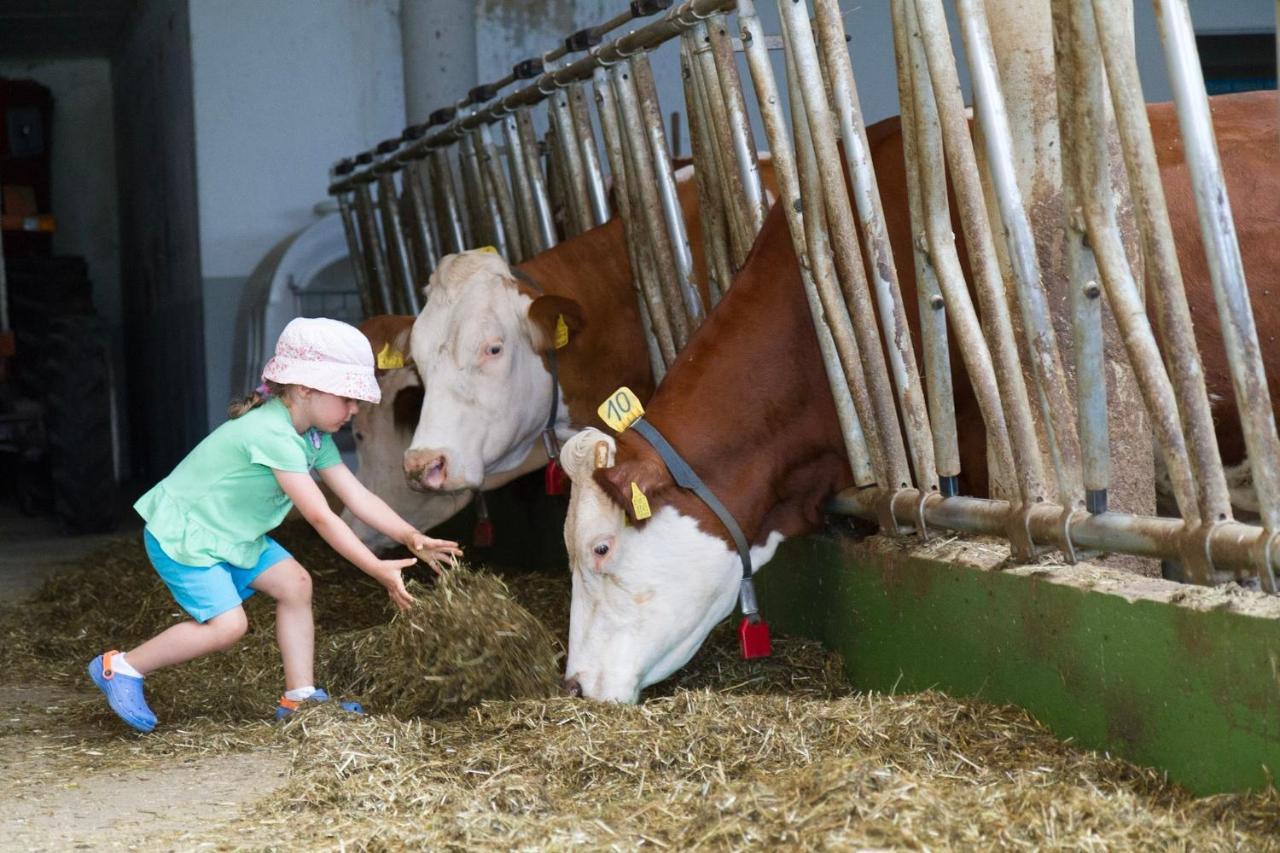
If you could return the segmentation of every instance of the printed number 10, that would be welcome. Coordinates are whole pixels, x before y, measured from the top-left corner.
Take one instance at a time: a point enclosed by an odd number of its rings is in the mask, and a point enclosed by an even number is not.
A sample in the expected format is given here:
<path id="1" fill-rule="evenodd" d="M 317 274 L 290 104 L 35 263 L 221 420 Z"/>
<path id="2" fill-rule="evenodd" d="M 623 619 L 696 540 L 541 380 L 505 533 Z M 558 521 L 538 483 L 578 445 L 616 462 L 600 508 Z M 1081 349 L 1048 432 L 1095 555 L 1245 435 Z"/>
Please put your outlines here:
<path id="1" fill-rule="evenodd" d="M 622 420 L 623 416 L 631 411 L 631 400 L 627 394 L 619 392 L 609 402 L 608 409 L 611 419 L 619 421 Z"/>

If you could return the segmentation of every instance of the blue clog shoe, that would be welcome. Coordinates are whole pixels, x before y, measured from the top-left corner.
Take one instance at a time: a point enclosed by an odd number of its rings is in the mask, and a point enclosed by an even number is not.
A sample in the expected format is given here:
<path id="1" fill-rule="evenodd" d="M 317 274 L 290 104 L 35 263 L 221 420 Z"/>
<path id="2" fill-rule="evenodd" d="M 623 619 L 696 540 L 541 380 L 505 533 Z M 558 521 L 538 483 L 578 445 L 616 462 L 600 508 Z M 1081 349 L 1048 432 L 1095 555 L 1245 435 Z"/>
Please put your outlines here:
<path id="1" fill-rule="evenodd" d="M 114 672 L 111 663 L 113 657 L 120 652 L 111 650 L 93 659 L 88 666 L 88 674 L 96 686 L 103 692 L 111 709 L 121 720 L 134 729 L 144 733 L 150 732 L 156 727 L 157 719 L 145 701 L 143 679 Z"/>
<path id="2" fill-rule="evenodd" d="M 292 700 L 282 695 L 274 716 L 277 721 L 283 720 L 304 704 L 314 702 L 326 702 L 330 700 L 329 694 L 324 689 L 317 689 L 311 696 L 304 700 Z M 358 702 L 339 702 L 339 707 L 348 712 L 361 715 L 365 714 L 363 708 Z"/>

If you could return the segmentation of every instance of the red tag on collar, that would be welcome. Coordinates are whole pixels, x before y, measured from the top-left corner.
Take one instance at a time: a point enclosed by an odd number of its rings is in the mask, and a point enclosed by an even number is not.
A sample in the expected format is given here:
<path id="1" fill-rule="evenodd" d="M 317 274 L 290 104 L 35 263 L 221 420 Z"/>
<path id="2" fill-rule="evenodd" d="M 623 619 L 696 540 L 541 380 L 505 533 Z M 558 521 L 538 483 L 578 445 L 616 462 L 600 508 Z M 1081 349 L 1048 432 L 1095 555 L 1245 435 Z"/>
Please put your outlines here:
<path id="1" fill-rule="evenodd" d="M 760 619 L 753 623 L 747 617 L 743 617 L 738 630 L 742 659 L 747 660 L 771 656 L 772 648 L 769 630 L 766 622 Z"/>
<path id="2" fill-rule="evenodd" d="M 472 545 L 478 547 L 492 547 L 494 540 L 494 529 L 492 521 L 486 517 L 477 519 L 473 530 Z"/>
<path id="3" fill-rule="evenodd" d="M 556 460 L 551 460 L 544 469 L 544 476 L 545 494 L 550 495 L 564 495 L 567 491 L 566 475 L 563 469 Z"/>

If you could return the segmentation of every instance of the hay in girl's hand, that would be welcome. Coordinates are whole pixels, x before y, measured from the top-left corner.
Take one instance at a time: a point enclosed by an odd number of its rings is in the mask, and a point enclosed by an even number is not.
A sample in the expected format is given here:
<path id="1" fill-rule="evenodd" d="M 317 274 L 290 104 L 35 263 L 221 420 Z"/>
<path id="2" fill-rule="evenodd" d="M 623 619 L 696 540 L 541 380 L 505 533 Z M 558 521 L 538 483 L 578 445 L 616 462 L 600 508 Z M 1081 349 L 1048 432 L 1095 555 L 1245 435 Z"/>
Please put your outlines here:
<path id="1" fill-rule="evenodd" d="M 408 585 L 416 600 L 411 608 L 395 615 L 389 623 L 334 639 L 328 657 L 330 674 L 343 693 L 355 694 L 372 710 L 405 716 L 432 716 L 461 711 L 483 700 L 552 696 L 559 681 L 561 646 L 544 625 L 515 601 L 503 580 L 464 565 L 446 569 L 431 588 L 412 582 Z"/>

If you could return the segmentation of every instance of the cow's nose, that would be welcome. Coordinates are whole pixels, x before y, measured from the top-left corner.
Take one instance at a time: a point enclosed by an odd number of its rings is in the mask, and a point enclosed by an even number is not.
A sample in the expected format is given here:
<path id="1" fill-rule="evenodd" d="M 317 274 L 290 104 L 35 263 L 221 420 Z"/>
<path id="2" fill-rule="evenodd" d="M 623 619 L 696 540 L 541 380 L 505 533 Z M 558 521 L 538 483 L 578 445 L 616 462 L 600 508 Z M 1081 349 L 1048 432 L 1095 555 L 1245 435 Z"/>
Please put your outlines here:
<path id="1" fill-rule="evenodd" d="M 447 459 L 442 453 L 428 461 L 421 475 L 422 482 L 429 488 L 438 489 L 444 485 L 448 473 L 447 466 Z"/>
<path id="2" fill-rule="evenodd" d="M 567 696 L 575 698 L 581 698 L 583 694 L 581 685 L 576 675 L 565 679 L 563 683 L 563 691 Z"/>
<path id="3" fill-rule="evenodd" d="M 447 458 L 444 452 L 432 449 L 411 449 L 405 453 L 403 466 L 406 479 L 411 488 L 421 491 L 428 489 L 437 489 L 442 487 L 448 474 Z"/>

